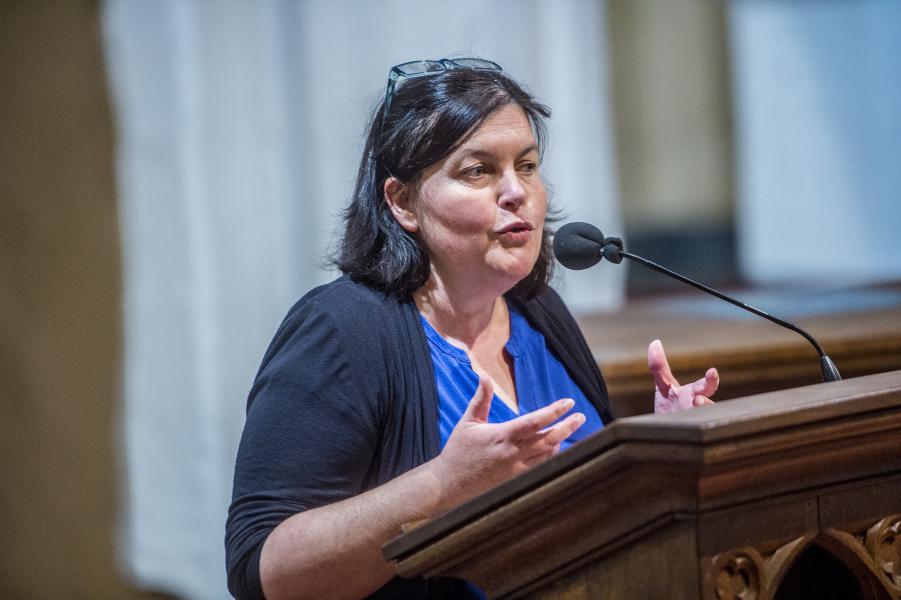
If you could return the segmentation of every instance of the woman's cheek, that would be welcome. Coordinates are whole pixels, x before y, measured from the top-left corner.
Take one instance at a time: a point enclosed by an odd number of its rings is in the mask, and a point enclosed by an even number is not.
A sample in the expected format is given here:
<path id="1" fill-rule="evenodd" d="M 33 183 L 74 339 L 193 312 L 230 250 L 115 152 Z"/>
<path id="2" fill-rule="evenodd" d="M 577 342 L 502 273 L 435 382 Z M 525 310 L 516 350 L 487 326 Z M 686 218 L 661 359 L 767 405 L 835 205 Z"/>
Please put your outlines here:
<path id="1" fill-rule="evenodd" d="M 482 234 L 493 229 L 496 214 L 494 210 L 485 210 L 471 204 L 457 207 L 456 210 L 443 211 L 442 220 L 448 229 L 466 235 L 473 235 Z"/>

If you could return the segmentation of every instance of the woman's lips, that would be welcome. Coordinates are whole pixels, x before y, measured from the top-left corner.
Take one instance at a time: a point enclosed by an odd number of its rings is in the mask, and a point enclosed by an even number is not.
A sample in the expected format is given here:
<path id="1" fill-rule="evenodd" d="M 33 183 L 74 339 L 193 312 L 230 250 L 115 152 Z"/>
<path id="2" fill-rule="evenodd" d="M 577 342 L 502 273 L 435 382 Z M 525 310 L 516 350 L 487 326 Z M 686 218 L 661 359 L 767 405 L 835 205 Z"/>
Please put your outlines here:
<path id="1" fill-rule="evenodd" d="M 529 223 L 523 222 L 516 222 L 505 226 L 497 231 L 497 236 L 503 243 L 516 246 L 525 244 L 531 240 L 533 228 Z"/>
<path id="2" fill-rule="evenodd" d="M 522 221 L 518 221 L 509 224 L 498 230 L 498 234 L 517 233 L 523 231 L 531 232 L 533 229 L 532 225 L 526 222 Z"/>

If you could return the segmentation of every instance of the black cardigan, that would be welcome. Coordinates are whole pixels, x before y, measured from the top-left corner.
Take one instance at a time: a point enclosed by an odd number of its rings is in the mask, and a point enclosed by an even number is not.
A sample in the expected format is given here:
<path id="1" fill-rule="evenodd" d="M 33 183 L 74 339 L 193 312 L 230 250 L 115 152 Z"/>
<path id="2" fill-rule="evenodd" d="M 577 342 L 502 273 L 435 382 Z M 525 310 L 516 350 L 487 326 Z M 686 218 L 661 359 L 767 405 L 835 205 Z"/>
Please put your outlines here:
<path id="1" fill-rule="evenodd" d="M 236 460 L 233 496 L 226 526 L 226 557 L 229 589 L 239 599 L 263 599 L 258 566 L 265 537 L 283 520 L 299 512 L 342 500 L 384 483 L 436 456 L 440 450 L 437 395 L 429 348 L 415 303 L 395 299 L 344 276 L 307 294 L 292 307 L 267 350 L 248 398 L 246 422 Z M 544 335 L 549 347 L 607 424 L 612 420 L 605 384 L 578 326 L 556 293 L 547 287 L 533 299 L 513 302 L 532 325 Z M 407 580 L 396 577 L 370 598 L 422 598 L 465 597 L 456 580 Z"/>

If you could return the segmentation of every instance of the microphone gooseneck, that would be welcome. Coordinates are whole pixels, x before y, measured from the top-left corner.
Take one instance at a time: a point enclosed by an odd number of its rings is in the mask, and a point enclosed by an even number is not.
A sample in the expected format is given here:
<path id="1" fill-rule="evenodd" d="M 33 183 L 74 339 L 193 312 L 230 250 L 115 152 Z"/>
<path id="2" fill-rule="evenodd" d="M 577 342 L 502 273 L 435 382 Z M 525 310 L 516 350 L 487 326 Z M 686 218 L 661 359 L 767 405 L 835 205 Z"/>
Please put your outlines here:
<path id="1" fill-rule="evenodd" d="M 554 236 L 553 245 L 555 257 L 563 266 L 571 269 L 580 270 L 593 266 L 605 258 L 611 263 L 618 264 L 624 257 L 639 263 L 648 268 L 671 277 L 797 333 L 804 337 L 816 350 L 820 358 L 821 375 L 825 382 L 842 380 L 834 363 L 825 353 L 819 343 L 808 333 L 793 323 L 771 315 L 761 310 L 732 298 L 716 290 L 639 256 L 625 251 L 622 239 L 613 237 L 604 237 L 600 230 L 587 223 L 574 222 L 563 226 Z"/>

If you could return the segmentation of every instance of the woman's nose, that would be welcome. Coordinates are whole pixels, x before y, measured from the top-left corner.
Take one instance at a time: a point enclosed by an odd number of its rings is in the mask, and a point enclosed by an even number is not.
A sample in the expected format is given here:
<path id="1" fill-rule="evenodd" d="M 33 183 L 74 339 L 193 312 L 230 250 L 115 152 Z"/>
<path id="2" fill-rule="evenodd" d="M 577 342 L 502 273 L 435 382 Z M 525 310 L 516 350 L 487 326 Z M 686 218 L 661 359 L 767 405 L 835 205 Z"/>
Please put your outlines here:
<path id="1" fill-rule="evenodd" d="M 498 204 L 502 207 L 508 210 L 514 210 L 520 206 L 525 200 L 526 196 L 526 191 L 515 170 L 504 174 L 499 183 L 498 200 Z"/>

